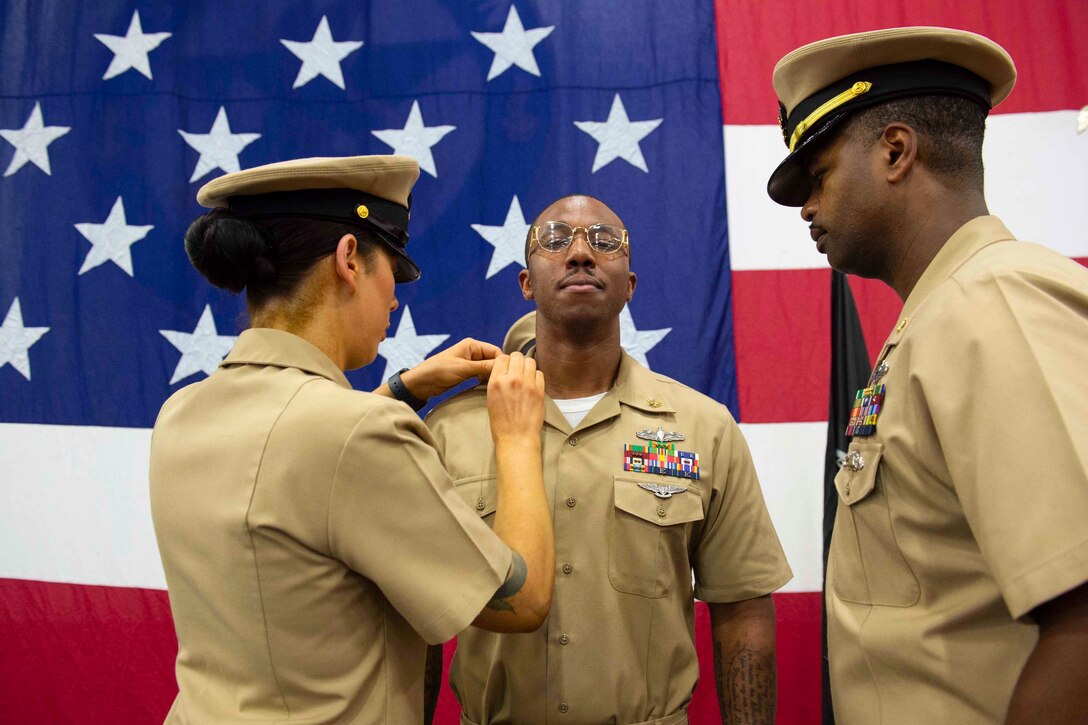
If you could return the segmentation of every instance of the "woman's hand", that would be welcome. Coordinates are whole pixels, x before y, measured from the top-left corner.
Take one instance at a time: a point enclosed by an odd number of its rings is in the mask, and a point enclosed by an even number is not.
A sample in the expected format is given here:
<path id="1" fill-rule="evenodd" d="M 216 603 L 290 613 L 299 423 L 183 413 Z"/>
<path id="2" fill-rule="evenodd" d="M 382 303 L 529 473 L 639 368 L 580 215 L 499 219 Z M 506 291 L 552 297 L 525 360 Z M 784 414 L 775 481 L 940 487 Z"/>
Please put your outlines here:
<path id="1" fill-rule="evenodd" d="M 515 351 L 510 355 L 500 355 L 495 359 L 488 384 L 487 403 L 492 435 L 497 443 L 509 440 L 523 440 L 534 441 L 538 446 L 543 422 L 544 374 L 537 370 L 535 360 Z"/>
<path id="2" fill-rule="evenodd" d="M 475 377 L 484 382 L 490 374 L 494 360 L 502 352 L 498 346 L 466 337 L 454 345 L 428 358 L 418 365 L 401 375 L 401 381 L 412 395 L 421 399 L 427 399 L 443 393 L 466 380 Z M 374 392 L 386 394 L 386 385 Z"/>

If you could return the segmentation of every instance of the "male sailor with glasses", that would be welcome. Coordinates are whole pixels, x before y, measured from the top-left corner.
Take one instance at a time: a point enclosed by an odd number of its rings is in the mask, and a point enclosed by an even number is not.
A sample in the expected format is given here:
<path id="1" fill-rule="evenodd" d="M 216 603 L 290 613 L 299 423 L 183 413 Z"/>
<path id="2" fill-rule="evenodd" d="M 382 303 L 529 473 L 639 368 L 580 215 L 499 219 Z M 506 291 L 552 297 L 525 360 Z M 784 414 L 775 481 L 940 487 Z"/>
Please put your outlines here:
<path id="1" fill-rule="evenodd" d="M 542 211 L 528 231 L 525 269 L 518 276 L 523 295 L 536 303 L 535 348 L 526 346 L 545 376 L 545 421 L 542 432 L 545 487 L 552 506 L 557 568 L 551 615 L 537 632 L 517 635 L 467 631 L 460 635 L 450 681 L 463 707 L 462 723 L 598 723 L 678 725 L 688 722 L 686 711 L 697 680 L 693 597 L 710 603 L 719 701 L 725 723 L 773 723 L 775 703 L 775 618 L 770 594 L 792 577 L 768 514 L 746 444 L 729 410 L 704 395 L 640 365 L 621 349 L 619 315 L 636 288 L 627 230 L 613 211 L 592 196 L 567 196 Z M 489 523 L 496 508 L 496 476 L 483 387 L 449 399 L 427 418 L 459 494 Z"/>

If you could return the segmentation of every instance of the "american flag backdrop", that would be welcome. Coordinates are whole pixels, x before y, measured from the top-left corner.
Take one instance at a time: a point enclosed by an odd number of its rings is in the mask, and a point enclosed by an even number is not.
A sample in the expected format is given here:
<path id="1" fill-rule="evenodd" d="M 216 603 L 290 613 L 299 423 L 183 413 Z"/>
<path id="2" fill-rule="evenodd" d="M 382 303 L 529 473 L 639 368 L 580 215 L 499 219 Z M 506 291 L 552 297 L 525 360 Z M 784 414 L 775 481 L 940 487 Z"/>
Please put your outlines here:
<path id="1" fill-rule="evenodd" d="M 828 35 L 905 24 L 948 25 L 984 33 L 1009 49 L 1022 73 L 1016 89 L 989 122 L 986 157 L 989 206 L 1019 235 L 1088 262 L 1088 228 L 1074 218 L 1088 200 L 1088 6 L 1080 0 L 1002 0 L 957 6 L 938 0 L 886 3 L 814 0 L 803 4 L 754 0 L 489 0 L 475 4 L 435 0 L 166 2 L 7 0 L 0 11 L 0 525 L 0 722 L 160 722 L 173 696 L 176 647 L 147 502 L 147 453 L 154 416 L 167 395 L 213 371 L 245 324 L 242 300 L 210 288 L 189 265 L 181 243 L 201 184 L 227 171 L 294 157 L 398 153 L 420 160 L 408 249 L 424 270 L 420 282 L 397 289 L 400 305 L 376 363 L 348 377 L 362 390 L 466 335 L 499 342 L 508 326 L 528 309 L 515 284 L 527 224 L 546 204 L 567 193 L 586 192 L 608 203 L 629 226 L 638 290 L 621 319 L 623 345 L 639 360 L 728 404 L 748 437 L 772 515 L 797 577 L 776 597 L 779 615 L 779 722 L 816 723 L 820 718 L 819 644 L 822 484 L 829 356 L 829 272 L 794 210 L 777 207 L 764 195 L 767 175 L 784 154 L 769 77 L 775 60 L 793 47 Z M 897 316 L 898 300 L 876 282 L 853 284 L 869 346 L 877 349 Z M 693 723 L 717 722 L 708 666 L 692 706 Z M 438 721 L 456 722 L 456 705 L 445 691 Z M 699 606 L 698 636 L 707 642 L 707 611 Z"/>

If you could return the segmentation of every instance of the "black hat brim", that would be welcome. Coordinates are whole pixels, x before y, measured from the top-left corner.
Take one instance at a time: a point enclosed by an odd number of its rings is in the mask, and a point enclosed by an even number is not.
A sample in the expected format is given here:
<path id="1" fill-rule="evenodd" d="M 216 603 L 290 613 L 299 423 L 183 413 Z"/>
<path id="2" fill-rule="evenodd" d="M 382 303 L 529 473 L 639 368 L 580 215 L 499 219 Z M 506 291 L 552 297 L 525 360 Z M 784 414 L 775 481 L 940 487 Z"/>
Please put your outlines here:
<path id="1" fill-rule="evenodd" d="M 811 178 L 805 166 L 806 153 L 810 154 L 815 151 L 816 147 L 831 139 L 836 131 L 849 114 L 844 112 L 826 120 L 822 126 L 804 137 L 798 145 L 775 169 L 768 180 L 767 191 L 771 199 L 782 206 L 799 207 L 803 206 L 811 194 L 812 189 Z"/>
<path id="2" fill-rule="evenodd" d="M 397 257 L 398 262 L 394 276 L 397 284 L 417 281 L 421 276 L 420 267 L 407 254 L 405 249 L 408 239 L 407 231 L 409 209 L 396 203 L 358 190 L 335 188 L 331 189 L 307 189 L 230 197 L 230 209 L 240 216 L 253 219 L 293 217 L 329 221 L 366 230 Z"/>
<path id="3" fill-rule="evenodd" d="M 419 266 L 407 254 L 402 248 L 386 240 L 380 233 L 378 236 L 386 247 L 396 255 L 398 259 L 398 264 L 394 276 L 395 283 L 399 284 L 417 281 L 421 276 L 421 272 Z"/>

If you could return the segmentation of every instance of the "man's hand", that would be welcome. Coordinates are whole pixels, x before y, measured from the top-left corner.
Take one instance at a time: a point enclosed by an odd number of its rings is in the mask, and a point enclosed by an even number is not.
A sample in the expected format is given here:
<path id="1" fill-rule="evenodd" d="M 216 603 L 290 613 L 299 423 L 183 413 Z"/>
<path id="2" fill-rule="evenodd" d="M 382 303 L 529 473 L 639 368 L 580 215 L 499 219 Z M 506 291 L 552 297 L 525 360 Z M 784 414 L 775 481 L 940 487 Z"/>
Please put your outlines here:
<path id="1" fill-rule="evenodd" d="M 501 349 L 494 345 L 466 337 L 454 345 L 428 358 L 418 365 L 402 374 L 401 381 L 411 394 L 424 400 L 443 393 L 466 380 L 474 377 L 484 381 L 488 379 L 496 356 L 501 355 Z M 374 393 L 393 397 L 387 385 L 383 384 Z"/>

